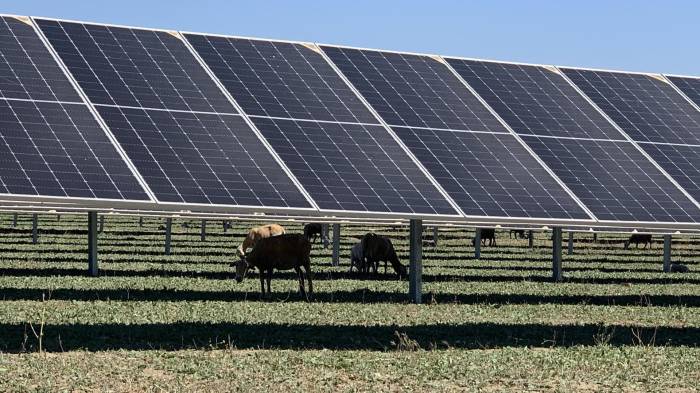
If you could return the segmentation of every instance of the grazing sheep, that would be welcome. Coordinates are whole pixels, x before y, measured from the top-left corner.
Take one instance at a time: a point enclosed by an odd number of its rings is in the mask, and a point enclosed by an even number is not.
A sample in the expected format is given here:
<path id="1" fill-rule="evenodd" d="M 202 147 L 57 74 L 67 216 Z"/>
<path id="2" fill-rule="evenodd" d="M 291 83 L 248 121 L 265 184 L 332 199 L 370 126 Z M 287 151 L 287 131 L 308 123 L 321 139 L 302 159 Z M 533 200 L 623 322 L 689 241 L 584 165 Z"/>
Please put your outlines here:
<path id="1" fill-rule="evenodd" d="M 323 239 L 323 225 L 319 223 L 309 223 L 304 225 L 303 232 L 304 230 L 304 235 L 309 241 L 313 243 L 320 238 Z"/>
<path id="2" fill-rule="evenodd" d="M 365 264 L 362 248 L 362 243 L 358 241 L 351 249 L 351 253 L 350 270 L 348 271 L 352 272 L 354 266 L 358 272 L 362 271 L 364 267 L 364 262 Z"/>
<path id="3" fill-rule="evenodd" d="M 367 233 L 362 237 L 361 244 L 363 268 L 361 271 L 368 272 L 371 267 L 376 275 L 378 271 L 379 262 L 384 261 L 384 270 L 386 274 L 387 262 L 389 262 L 399 278 L 407 276 L 407 270 L 399 261 L 392 243 L 389 238 L 377 235 L 373 233 Z"/>
<path id="4" fill-rule="evenodd" d="M 261 291 L 263 298 L 266 294 L 265 285 L 267 281 L 267 294 L 272 294 L 270 286 L 272 275 L 274 269 L 283 270 L 295 269 L 299 279 L 299 290 L 301 295 L 308 300 L 313 294 L 312 274 L 310 268 L 310 257 L 311 243 L 302 234 L 284 234 L 259 240 L 254 248 L 236 263 L 236 281 L 241 282 L 245 277 L 250 266 L 257 268 L 260 274 Z M 308 281 L 308 297 L 304 287 L 304 275 Z"/>
<path id="5" fill-rule="evenodd" d="M 486 246 L 486 241 L 488 238 L 489 242 L 489 246 L 497 245 L 496 244 L 496 240 L 495 229 L 491 228 L 482 228 L 481 231 L 481 241 L 483 246 Z M 472 241 L 473 246 L 476 246 L 476 239 L 475 237 Z"/>
<path id="6" fill-rule="evenodd" d="M 679 273 L 685 273 L 689 272 L 689 269 L 687 265 L 675 263 L 672 263 L 670 266 L 670 272 Z"/>
<path id="7" fill-rule="evenodd" d="M 629 239 L 624 242 L 624 249 L 628 249 L 630 244 L 633 243 L 635 244 L 635 248 L 639 248 L 638 247 L 641 242 L 644 246 L 644 249 L 646 249 L 647 243 L 651 249 L 652 239 L 652 234 L 632 234 Z"/>

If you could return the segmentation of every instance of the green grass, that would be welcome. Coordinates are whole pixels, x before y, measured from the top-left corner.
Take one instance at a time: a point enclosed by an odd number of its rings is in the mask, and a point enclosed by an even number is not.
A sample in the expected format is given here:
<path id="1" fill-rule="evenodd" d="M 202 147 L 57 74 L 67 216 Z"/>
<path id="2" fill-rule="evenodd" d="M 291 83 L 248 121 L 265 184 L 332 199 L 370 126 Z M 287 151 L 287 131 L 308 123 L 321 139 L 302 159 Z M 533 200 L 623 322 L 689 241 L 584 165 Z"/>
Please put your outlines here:
<path id="1" fill-rule="evenodd" d="M 565 283 L 551 283 L 551 242 L 541 233 L 530 250 L 526 240 L 509 240 L 506 232 L 499 233 L 498 247 L 484 247 L 481 260 L 473 259 L 469 230 L 441 230 L 437 248 L 426 232 L 424 248 L 424 305 L 408 304 L 408 283 L 388 274 L 369 278 L 346 272 L 349 249 L 365 231 L 372 230 L 392 237 L 401 260 L 408 262 L 407 228 L 343 226 L 341 236 L 341 267 L 330 267 L 331 251 L 316 245 L 312 252 L 315 301 L 308 304 L 298 296 L 296 278 L 289 272 L 274 273 L 271 299 L 261 301 L 256 274 L 237 284 L 229 265 L 250 223 L 238 223 L 224 234 L 221 224 L 210 222 L 206 241 L 199 240 L 199 222 L 175 221 L 172 254 L 164 256 L 162 220 L 148 218 L 141 228 L 136 218 L 109 217 L 99 239 L 101 278 L 86 277 L 86 219 L 81 216 L 40 216 L 39 244 L 31 244 L 30 216 L 22 216 L 14 229 L 9 215 L 0 215 L 0 391 L 114 390 L 119 391 L 387 391 L 696 391 L 700 374 L 700 262 L 697 257 L 700 245 L 691 237 L 674 236 L 673 260 L 689 265 L 690 274 L 662 274 L 660 236 L 651 250 L 623 250 L 623 235 L 603 234 L 595 244 L 589 234 L 576 235 L 575 255 L 564 255 Z M 288 232 L 301 232 L 299 224 L 286 225 Z"/>

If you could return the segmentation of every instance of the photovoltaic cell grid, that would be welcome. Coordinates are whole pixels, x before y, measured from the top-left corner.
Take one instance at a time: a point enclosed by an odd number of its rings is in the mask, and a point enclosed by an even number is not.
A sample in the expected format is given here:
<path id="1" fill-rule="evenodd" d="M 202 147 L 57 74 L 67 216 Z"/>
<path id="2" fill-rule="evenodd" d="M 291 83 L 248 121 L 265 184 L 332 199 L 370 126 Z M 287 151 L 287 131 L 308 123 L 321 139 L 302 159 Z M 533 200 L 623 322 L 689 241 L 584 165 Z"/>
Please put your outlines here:
<path id="1" fill-rule="evenodd" d="M 700 112 L 680 94 L 666 81 L 655 76 L 650 75 L 562 68 L 562 71 L 633 139 L 639 142 L 652 142 L 700 145 Z"/>
<path id="2" fill-rule="evenodd" d="M 428 214 L 452 213 L 452 208 L 401 148 L 395 142 L 382 126 L 358 124 L 314 122 L 263 118 L 254 118 L 255 123 L 286 164 L 294 173 L 319 206 L 325 209 L 336 210 L 399 212 L 411 209 L 411 213 Z"/>
<path id="3" fill-rule="evenodd" d="M 690 146 L 666 144 L 642 143 L 641 146 L 667 173 L 697 200 L 700 196 L 700 148 L 696 146 Z"/>
<path id="4" fill-rule="evenodd" d="M 593 209 L 597 218 L 603 220 L 681 222 L 694 222 L 700 219 L 700 210 L 674 186 L 668 180 L 632 143 L 625 142 L 587 140 L 578 140 L 524 136 L 523 140 L 543 159 L 586 205 Z"/>
<path id="5" fill-rule="evenodd" d="M 1 17 L 0 22 L 0 42 L 1 46 L 0 59 L 0 98 L 58 101 L 65 102 L 82 102 L 79 96 L 31 26 L 24 22 L 12 17 Z"/>
<path id="6" fill-rule="evenodd" d="M 448 62 L 511 127 L 517 133 L 523 135 L 535 135 L 561 137 L 578 137 L 620 140 L 625 138 L 559 74 L 544 67 L 536 66 L 446 58 Z"/>
<path id="7" fill-rule="evenodd" d="M 670 76 L 666 77 L 675 85 L 689 98 L 697 105 L 700 106 L 700 77 L 688 77 Z"/>
<path id="8" fill-rule="evenodd" d="M 456 211 L 374 116 L 359 98 L 318 51 L 303 44 L 184 34 L 190 43 L 248 115 L 321 209 L 334 210 L 456 215 Z"/>
<path id="9" fill-rule="evenodd" d="M 37 23 L 93 104 L 141 107 L 146 108 L 225 113 L 236 113 L 234 108 L 198 63 L 180 39 L 167 32 L 115 27 L 49 20 L 37 19 Z"/>
<path id="10" fill-rule="evenodd" d="M 428 56 L 322 46 L 329 57 L 392 128 L 402 141 L 466 214 L 478 216 L 570 218 L 589 218 L 585 212 L 542 166 L 462 83 L 444 64 Z"/>
<path id="11" fill-rule="evenodd" d="M 112 199 L 149 200 L 148 196 L 115 148 L 88 108 L 83 102 L 31 25 L 13 17 L 0 17 L 0 117 L 0 193 L 38 196 Z"/>
<path id="12" fill-rule="evenodd" d="M 458 202 L 465 214 L 480 216 L 568 218 L 586 219 L 588 216 L 556 181 L 512 135 L 506 134 L 478 133 L 397 127 L 393 129 L 414 154 L 454 200 Z"/>
<path id="13" fill-rule="evenodd" d="M 680 94 L 666 80 L 651 75 L 572 69 L 563 68 L 563 72 L 625 131 L 677 182 L 697 200 L 700 199 L 700 189 L 696 181 L 700 175 L 700 112 Z"/>
<path id="14" fill-rule="evenodd" d="M 74 75 L 158 200 L 164 202 L 251 206 L 311 208 L 310 204 L 259 139 L 188 49 L 181 39 L 167 32 L 44 20 L 37 20 L 38 24 L 69 69 Z"/>
<path id="15" fill-rule="evenodd" d="M 630 142 L 622 141 L 624 136 L 558 73 L 544 67 L 455 59 L 447 60 L 472 86 L 513 128 L 535 152 L 599 219 L 606 220 L 675 222 L 700 220 L 700 210 Z"/>
<path id="16" fill-rule="evenodd" d="M 508 132 L 502 124 L 495 118 L 445 65 L 428 56 L 334 47 L 322 46 L 324 51 L 385 121 L 388 125 L 478 131 Z"/>
<path id="17" fill-rule="evenodd" d="M 252 132 L 239 132 L 249 128 L 240 116 L 231 115 L 107 107 L 98 107 L 99 112 L 116 135 L 119 142 L 131 155 L 133 161 L 152 190 L 163 202 L 181 202 L 209 204 L 231 204 L 255 206 L 309 206 L 303 196 Z"/>
<path id="18" fill-rule="evenodd" d="M 320 55 L 315 50 L 300 44 L 192 34 L 185 34 L 186 38 L 247 114 L 257 116 L 375 124 L 377 120 Z"/>

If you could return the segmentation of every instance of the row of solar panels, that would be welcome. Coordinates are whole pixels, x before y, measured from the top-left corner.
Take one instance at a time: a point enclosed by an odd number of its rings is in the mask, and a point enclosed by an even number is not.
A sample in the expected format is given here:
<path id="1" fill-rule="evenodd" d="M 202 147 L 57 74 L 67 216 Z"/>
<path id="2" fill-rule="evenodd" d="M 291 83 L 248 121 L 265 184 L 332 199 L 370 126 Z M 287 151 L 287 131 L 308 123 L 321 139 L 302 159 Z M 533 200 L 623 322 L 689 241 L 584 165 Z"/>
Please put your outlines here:
<path id="1" fill-rule="evenodd" d="M 618 223 L 700 227 L 700 79 L 695 78 L 538 66 L 288 42 L 111 26 L 47 19 L 4 16 L 0 25 L 0 196 L 15 198 L 154 205 L 194 210 L 251 211 L 286 214 L 419 217 L 437 220 L 508 220 L 537 223 Z"/>

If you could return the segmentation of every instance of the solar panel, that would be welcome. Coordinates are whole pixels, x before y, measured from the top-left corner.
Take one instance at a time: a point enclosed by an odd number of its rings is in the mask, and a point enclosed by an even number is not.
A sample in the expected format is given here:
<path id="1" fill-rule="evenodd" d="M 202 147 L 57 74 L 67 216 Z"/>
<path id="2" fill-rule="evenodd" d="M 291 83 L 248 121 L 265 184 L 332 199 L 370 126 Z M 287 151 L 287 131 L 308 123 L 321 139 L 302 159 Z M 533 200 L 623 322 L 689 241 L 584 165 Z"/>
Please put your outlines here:
<path id="1" fill-rule="evenodd" d="M 523 135 L 535 135 L 565 137 L 578 137 L 620 140 L 625 138 L 557 72 L 545 67 L 537 66 L 446 58 L 449 63 L 489 104 L 511 127 L 517 133 Z"/>
<path id="2" fill-rule="evenodd" d="M 666 76 L 667 80 L 668 79 L 682 91 L 686 96 L 698 106 L 700 106 L 700 77 L 692 77 L 670 76 Z"/>
<path id="3" fill-rule="evenodd" d="M 649 155 L 687 191 L 695 198 L 700 198 L 700 147 L 669 144 L 662 144 L 642 143 L 641 146 Z"/>
<path id="4" fill-rule="evenodd" d="M 700 210 L 647 158 L 592 105 L 555 70 L 542 66 L 522 65 L 458 59 L 446 59 L 494 109 L 523 139 L 598 218 L 604 220 L 677 222 L 686 221 L 694 222 L 700 219 Z"/>
<path id="5" fill-rule="evenodd" d="M 375 124 L 376 120 L 363 104 L 320 55 L 313 49 L 301 44 L 194 34 L 185 34 L 186 38 L 247 114 L 257 116 Z"/>
<path id="6" fill-rule="evenodd" d="M 445 65 L 428 56 L 325 46 L 321 46 L 324 51 L 367 100 L 389 126 L 401 126 L 480 131 L 507 132 L 505 128 L 452 73 Z"/>
<path id="7" fill-rule="evenodd" d="M 557 174 L 581 200 L 584 204 L 593 210 L 598 219 L 603 220 L 630 221 L 693 222 L 700 219 L 700 210 L 687 198 L 631 143 L 623 142 L 577 139 L 568 139 L 525 136 L 524 140 Z"/>
<path id="8" fill-rule="evenodd" d="M 29 21 L 7 16 L 0 19 L 0 193 L 35 196 L 88 198 L 149 201 L 149 197 L 116 149 L 87 106 L 81 99 L 32 26 Z"/>
<path id="9" fill-rule="evenodd" d="M 224 113 L 236 113 L 235 109 L 178 38 L 167 32 L 141 29 L 135 29 L 41 19 L 35 19 L 38 25 L 61 57 L 92 103 L 96 104 Z"/>
<path id="10" fill-rule="evenodd" d="M 153 192 L 164 202 L 181 202 L 209 204 L 288 207 L 309 206 L 305 199 L 266 149 L 240 116 L 199 113 L 99 106 L 98 110 Z"/>
<path id="11" fill-rule="evenodd" d="M 241 116 L 179 37 L 168 32 L 37 19 L 39 26 L 94 105 L 156 197 L 161 202 L 293 208 L 311 208 L 311 205 L 267 148 Z"/>
<path id="12" fill-rule="evenodd" d="M 467 215 L 511 217 L 564 218 L 588 219 L 587 215 L 575 201 L 516 139 L 511 134 L 479 133 L 398 127 L 393 129 L 413 153 Z"/>
<path id="13" fill-rule="evenodd" d="M 410 158 L 395 142 L 382 126 L 344 123 L 332 123 L 262 118 L 253 118 L 256 125 L 322 209 L 335 210 L 388 212 L 407 212 L 419 214 L 450 214 L 454 211 L 449 204 L 415 165 Z"/>
<path id="14" fill-rule="evenodd" d="M 688 144 L 700 144 L 700 112 L 661 77 L 651 75 L 563 68 L 563 72 L 635 141 Z"/>
<path id="15" fill-rule="evenodd" d="M 451 204 L 371 112 L 316 48 L 305 44 L 192 34 L 186 34 L 188 41 L 256 125 L 321 209 L 332 210 L 451 215 L 458 214 Z"/>
<path id="16" fill-rule="evenodd" d="M 1 17 L 0 22 L 0 76 L 0 97 L 10 99 L 47 100 L 47 101 L 78 102 L 82 101 L 77 93 L 42 42 L 33 28 L 25 22 L 12 17 Z"/>
<path id="17" fill-rule="evenodd" d="M 373 107 L 429 172 L 457 203 L 465 214 L 479 216 L 570 218 L 589 218 L 585 212 L 565 190 L 488 109 L 463 84 L 443 63 L 429 56 L 323 46 L 329 57 Z"/>

